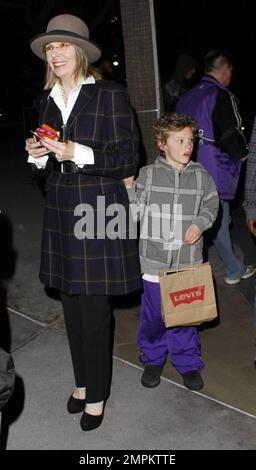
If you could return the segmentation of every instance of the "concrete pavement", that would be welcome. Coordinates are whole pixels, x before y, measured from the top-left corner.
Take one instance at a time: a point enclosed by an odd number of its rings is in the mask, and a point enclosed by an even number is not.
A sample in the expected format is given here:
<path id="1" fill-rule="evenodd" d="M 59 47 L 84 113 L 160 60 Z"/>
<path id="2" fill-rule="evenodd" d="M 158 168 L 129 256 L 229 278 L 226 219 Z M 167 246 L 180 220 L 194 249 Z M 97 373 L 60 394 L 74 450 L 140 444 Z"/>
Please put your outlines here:
<path id="1" fill-rule="evenodd" d="M 73 385 L 70 358 L 66 336 L 63 330 L 34 323 L 28 318 L 9 312 L 13 334 L 13 354 L 17 375 L 16 392 L 5 409 L 4 420 L 9 418 L 9 431 L 7 441 L 7 450 L 151 450 L 207 449 L 216 450 L 256 449 L 255 437 L 256 425 L 255 417 L 231 408 L 224 404 L 206 397 L 199 393 L 189 391 L 182 386 L 167 379 L 163 378 L 158 388 L 151 390 L 143 388 L 140 383 L 141 368 L 114 356 L 113 363 L 112 393 L 107 403 L 104 420 L 100 428 L 92 432 L 84 433 L 80 428 L 79 421 L 80 415 L 69 415 L 66 411 L 66 402 Z"/>

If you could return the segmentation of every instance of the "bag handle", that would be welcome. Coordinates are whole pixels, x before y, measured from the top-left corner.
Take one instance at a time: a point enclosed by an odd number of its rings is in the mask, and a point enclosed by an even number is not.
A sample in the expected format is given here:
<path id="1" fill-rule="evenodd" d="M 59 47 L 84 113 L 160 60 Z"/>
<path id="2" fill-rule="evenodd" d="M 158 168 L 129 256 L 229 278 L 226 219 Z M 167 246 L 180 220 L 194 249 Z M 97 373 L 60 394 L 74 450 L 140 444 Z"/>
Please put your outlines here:
<path id="1" fill-rule="evenodd" d="M 180 258 L 181 250 L 182 246 L 187 245 L 182 241 L 179 248 L 177 258 L 176 267 L 176 271 L 178 274 L 179 270 Z M 194 264 L 195 256 L 195 245 L 196 244 L 192 245 L 192 260 L 190 262 L 190 266 L 191 268 Z"/>

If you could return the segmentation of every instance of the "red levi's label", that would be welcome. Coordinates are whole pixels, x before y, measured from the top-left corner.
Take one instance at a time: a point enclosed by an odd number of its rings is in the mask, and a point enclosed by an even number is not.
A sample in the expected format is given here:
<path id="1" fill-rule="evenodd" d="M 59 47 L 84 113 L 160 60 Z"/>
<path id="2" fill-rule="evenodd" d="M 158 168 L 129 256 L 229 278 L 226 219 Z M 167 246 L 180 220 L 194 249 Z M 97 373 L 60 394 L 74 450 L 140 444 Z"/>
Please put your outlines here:
<path id="1" fill-rule="evenodd" d="M 169 295 L 174 306 L 175 307 L 181 304 L 190 303 L 197 300 L 204 300 L 204 297 L 205 285 L 201 285 L 203 286 L 198 286 L 191 288 L 179 291 L 171 292 L 169 292 Z"/>

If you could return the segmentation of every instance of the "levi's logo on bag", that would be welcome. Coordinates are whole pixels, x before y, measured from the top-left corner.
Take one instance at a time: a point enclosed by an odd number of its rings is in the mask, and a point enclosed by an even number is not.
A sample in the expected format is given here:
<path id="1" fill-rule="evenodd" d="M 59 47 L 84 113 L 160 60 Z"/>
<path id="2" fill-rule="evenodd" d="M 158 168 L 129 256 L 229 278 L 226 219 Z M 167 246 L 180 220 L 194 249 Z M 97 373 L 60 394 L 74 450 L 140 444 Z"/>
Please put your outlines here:
<path id="1" fill-rule="evenodd" d="M 178 306 L 178 305 L 186 303 L 188 304 L 194 302 L 192 301 L 200 300 L 204 300 L 204 297 L 205 285 L 200 285 L 202 286 L 198 286 L 191 288 L 173 292 L 168 292 L 174 307 Z"/>

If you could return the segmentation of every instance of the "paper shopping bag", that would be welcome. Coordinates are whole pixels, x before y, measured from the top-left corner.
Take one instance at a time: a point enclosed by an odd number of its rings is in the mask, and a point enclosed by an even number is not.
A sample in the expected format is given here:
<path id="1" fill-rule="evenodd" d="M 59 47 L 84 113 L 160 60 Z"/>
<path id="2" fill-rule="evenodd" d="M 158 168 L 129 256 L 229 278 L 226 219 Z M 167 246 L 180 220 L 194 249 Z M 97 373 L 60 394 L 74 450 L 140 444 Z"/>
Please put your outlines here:
<path id="1" fill-rule="evenodd" d="M 212 320 L 217 317 L 217 312 L 215 294 L 210 263 L 208 262 L 203 264 L 190 266 L 186 269 L 181 271 L 163 270 L 159 273 L 161 297 L 161 309 L 164 322 L 167 327 L 191 325 L 198 325 L 204 322 Z"/>

